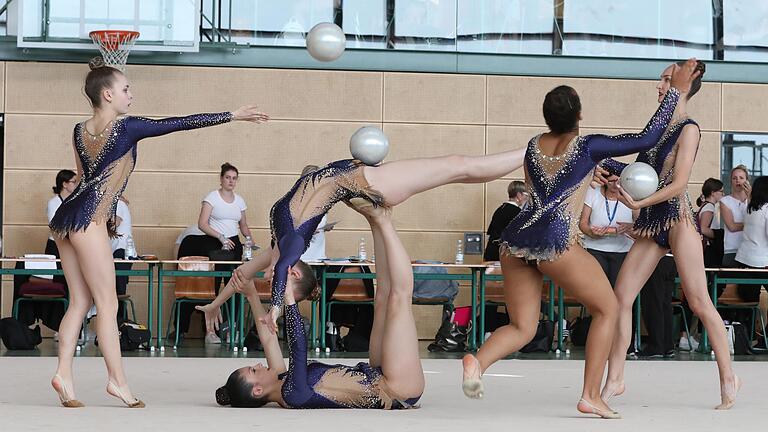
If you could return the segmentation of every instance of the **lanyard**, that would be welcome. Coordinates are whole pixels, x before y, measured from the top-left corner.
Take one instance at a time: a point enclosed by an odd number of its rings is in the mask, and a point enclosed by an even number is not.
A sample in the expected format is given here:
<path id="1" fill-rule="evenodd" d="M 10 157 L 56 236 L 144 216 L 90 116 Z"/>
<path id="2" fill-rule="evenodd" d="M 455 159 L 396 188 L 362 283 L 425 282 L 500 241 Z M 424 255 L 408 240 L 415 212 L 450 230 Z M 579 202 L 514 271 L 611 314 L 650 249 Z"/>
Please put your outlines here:
<path id="1" fill-rule="evenodd" d="M 612 214 L 609 207 L 609 203 L 607 198 L 605 198 L 605 202 L 606 212 L 608 219 L 608 225 L 610 226 L 615 218 L 619 201 L 617 200 L 614 206 Z"/>

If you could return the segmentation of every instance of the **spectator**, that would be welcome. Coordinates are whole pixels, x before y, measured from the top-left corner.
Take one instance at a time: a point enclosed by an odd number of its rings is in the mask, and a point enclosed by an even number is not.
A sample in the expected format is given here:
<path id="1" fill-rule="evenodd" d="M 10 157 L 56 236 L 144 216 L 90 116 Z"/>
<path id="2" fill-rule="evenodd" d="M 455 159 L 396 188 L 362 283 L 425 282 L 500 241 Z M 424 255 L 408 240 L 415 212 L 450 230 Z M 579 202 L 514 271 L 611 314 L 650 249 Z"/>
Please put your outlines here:
<path id="1" fill-rule="evenodd" d="M 487 230 L 488 240 L 484 254 L 484 261 L 499 261 L 499 240 L 502 232 L 509 223 L 520 211 L 528 199 L 528 194 L 526 188 L 525 183 L 521 181 L 512 181 L 508 186 L 508 196 L 509 200 L 496 209 Z"/>
<path id="2" fill-rule="evenodd" d="M 731 170 L 731 194 L 724 197 L 720 200 L 721 219 L 723 224 L 724 232 L 724 253 L 722 263 L 722 267 L 736 267 L 735 257 L 740 245 L 742 241 L 743 221 L 746 214 L 747 203 L 751 189 L 747 168 L 743 165 L 739 165 Z"/>
<path id="3" fill-rule="evenodd" d="M 47 327 L 57 332 L 65 310 L 61 303 L 47 302 L 25 302 L 19 306 L 19 320 L 28 326 L 39 320 Z M 75 172 L 65 169 L 58 172 L 55 180 L 55 184 L 52 188 L 54 195 L 47 203 L 47 220 L 50 222 L 59 206 L 74 190 L 78 180 Z M 29 280 L 30 276 L 26 275 L 15 275 L 14 280 L 14 301 L 18 298 L 20 287 Z M 61 257 L 52 236 L 49 236 L 45 248 L 45 254 Z M 55 275 L 53 281 L 67 285 L 64 276 Z M 24 265 L 20 261 L 15 268 L 23 269 Z M 57 262 L 57 268 L 61 269 L 61 265 Z M 54 339 L 59 335 L 55 334 Z"/>
<path id="4" fill-rule="evenodd" d="M 239 176 L 239 170 L 228 162 L 221 165 L 220 178 L 220 188 L 207 194 L 202 201 L 198 224 L 199 231 L 187 229 L 188 235 L 179 243 L 178 258 L 185 256 L 207 256 L 213 261 L 241 261 L 243 247 L 239 237 L 240 232 L 247 240 L 251 238 L 251 233 L 247 223 L 245 211 L 247 206 L 243 198 L 234 192 Z M 189 318 L 194 309 L 192 304 L 183 304 L 180 308 L 180 328 L 175 330 L 185 333 L 189 330 Z M 214 329 L 206 329 L 205 343 L 210 344 L 218 344 L 222 341 L 216 334 Z M 234 265 L 216 265 L 215 270 L 219 271 L 234 270 Z M 218 293 L 222 278 L 216 277 L 214 281 L 215 290 Z M 223 283 L 229 282 L 227 277 Z M 196 234 L 202 231 L 202 235 Z"/>
<path id="5" fill-rule="evenodd" d="M 124 259 L 129 258 L 127 255 L 129 237 L 133 242 L 132 233 L 132 219 L 128 205 L 129 201 L 123 194 L 118 201 L 115 218 L 115 224 L 118 237 L 111 240 L 111 245 L 114 259 Z M 128 276 L 118 276 L 116 278 L 116 292 L 118 296 L 125 295 L 127 291 L 127 287 L 129 280 Z M 132 263 L 115 263 L 116 270 L 130 270 L 132 267 Z M 122 316 L 124 304 L 119 301 L 118 316 Z M 136 253 L 134 242 L 134 248 L 133 253 Z"/>
<path id="6" fill-rule="evenodd" d="M 723 184 L 720 180 L 713 178 L 708 178 L 702 186 L 702 195 L 698 198 L 696 203 L 699 207 L 697 214 L 697 220 L 699 224 L 703 238 L 704 258 L 705 267 L 710 268 L 717 268 L 722 264 L 723 258 L 723 246 L 724 232 L 721 225 L 721 220 L 718 203 L 723 197 Z"/>
<path id="7" fill-rule="evenodd" d="M 743 239 L 736 255 L 735 260 L 739 267 L 748 268 L 768 269 L 768 177 L 762 176 L 755 181 L 754 187 L 751 191 L 751 195 L 743 225 Z M 739 285 L 737 293 L 745 302 L 759 302 L 761 285 Z M 750 274 L 750 276 L 761 278 L 766 277 L 768 274 Z M 750 321 L 752 317 L 747 317 Z"/>
<path id="8" fill-rule="evenodd" d="M 55 185 L 52 189 L 55 195 L 47 202 L 47 221 L 50 222 L 61 204 L 74 190 L 77 184 L 76 173 L 71 170 L 65 169 L 59 171 L 56 176 Z M 54 255 L 59 257 L 59 253 L 51 233 L 48 239 L 45 250 L 45 254 Z M 62 280 L 64 276 L 59 276 Z"/>
<path id="9" fill-rule="evenodd" d="M 584 240 L 584 247 L 590 254 L 594 256 L 603 269 L 611 285 L 615 286 L 616 278 L 626 255 L 633 243 L 632 239 L 625 234 L 631 229 L 634 217 L 632 211 L 618 200 L 619 194 L 617 180 L 610 180 L 606 186 L 591 189 L 587 192 L 579 223 L 579 228 L 586 236 Z"/>

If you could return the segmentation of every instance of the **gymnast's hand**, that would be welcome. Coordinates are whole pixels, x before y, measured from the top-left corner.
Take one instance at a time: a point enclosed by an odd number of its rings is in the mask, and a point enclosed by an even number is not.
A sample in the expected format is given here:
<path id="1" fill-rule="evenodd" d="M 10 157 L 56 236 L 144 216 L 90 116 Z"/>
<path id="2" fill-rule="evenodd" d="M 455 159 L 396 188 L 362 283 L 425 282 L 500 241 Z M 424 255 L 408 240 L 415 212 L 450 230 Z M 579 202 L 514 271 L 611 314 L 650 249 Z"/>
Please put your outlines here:
<path id="1" fill-rule="evenodd" d="M 618 188 L 620 193 L 618 200 L 624 204 L 627 207 L 632 210 L 637 210 L 643 207 L 640 202 L 635 201 L 619 184 Z"/>
<path id="2" fill-rule="evenodd" d="M 593 178 L 590 184 L 591 188 L 598 188 L 602 186 L 607 186 L 610 181 L 616 176 L 612 175 L 606 170 L 600 166 L 596 166 L 593 174 Z"/>
<path id="3" fill-rule="evenodd" d="M 220 308 L 214 307 L 210 304 L 202 306 L 195 306 L 195 309 L 203 312 L 205 317 L 206 331 L 210 331 L 219 330 L 219 326 L 223 321 Z"/>
<path id="4" fill-rule="evenodd" d="M 232 112 L 234 121 L 247 121 L 257 123 L 262 123 L 266 122 L 270 119 L 268 115 L 260 111 L 257 106 L 253 105 L 247 105 L 243 106 Z"/>
<path id="5" fill-rule="evenodd" d="M 279 317 L 281 312 L 279 307 L 271 307 L 267 315 L 263 316 L 259 318 L 260 323 L 267 327 L 272 333 L 277 333 L 277 320 Z"/>
<path id="6" fill-rule="evenodd" d="M 249 285 L 253 285 L 251 282 L 251 278 L 247 277 L 241 265 L 234 270 L 231 278 L 229 282 L 236 291 L 244 294 L 245 295 Z"/>
<path id="7" fill-rule="evenodd" d="M 671 87 L 678 89 L 682 93 L 689 93 L 693 81 L 704 72 L 705 68 L 704 63 L 699 61 L 695 58 L 689 58 L 681 67 L 675 64 L 673 70 L 671 78 Z"/>

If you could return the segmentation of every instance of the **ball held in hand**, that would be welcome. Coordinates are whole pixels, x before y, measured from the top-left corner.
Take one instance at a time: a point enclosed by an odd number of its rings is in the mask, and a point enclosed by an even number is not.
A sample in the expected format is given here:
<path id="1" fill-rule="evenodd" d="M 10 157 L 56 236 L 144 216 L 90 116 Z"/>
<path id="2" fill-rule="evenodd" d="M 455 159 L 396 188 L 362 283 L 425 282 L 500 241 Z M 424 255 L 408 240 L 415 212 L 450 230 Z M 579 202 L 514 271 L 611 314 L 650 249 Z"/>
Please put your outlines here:
<path id="1" fill-rule="evenodd" d="M 620 177 L 620 186 L 635 200 L 640 200 L 646 198 L 651 195 L 657 190 L 659 181 L 656 171 L 648 164 L 641 162 L 635 162 L 624 168 Z"/>

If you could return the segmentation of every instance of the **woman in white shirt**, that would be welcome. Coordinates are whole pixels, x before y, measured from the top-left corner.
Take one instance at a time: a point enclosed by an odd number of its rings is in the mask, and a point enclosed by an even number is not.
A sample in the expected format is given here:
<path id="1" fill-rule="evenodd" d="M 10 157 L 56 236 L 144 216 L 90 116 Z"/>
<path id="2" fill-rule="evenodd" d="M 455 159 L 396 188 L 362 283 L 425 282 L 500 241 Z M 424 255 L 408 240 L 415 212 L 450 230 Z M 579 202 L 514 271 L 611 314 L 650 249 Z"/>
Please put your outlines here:
<path id="1" fill-rule="evenodd" d="M 77 184 L 76 173 L 71 170 L 65 169 L 59 171 L 56 177 L 55 184 L 52 188 L 54 195 L 47 203 L 47 221 L 50 223 L 60 205 L 74 190 Z M 58 250 L 55 243 L 52 235 L 49 235 L 45 250 L 45 254 L 59 256 Z"/>
<path id="2" fill-rule="evenodd" d="M 768 268 L 768 177 L 763 176 L 757 179 L 751 192 L 751 196 L 743 223 L 743 238 L 735 258 L 737 265 L 743 268 L 758 268 L 763 269 Z M 739 285 L 738 290 L 739 295 L 745 302 L 758 302 L 760 294 L 760 285 Z M 764 275 L 758 275 L 755 277 L 764 277 Z"/>
<path id="3" fill-rule="evenodd" d="M 204 197 L 198 221 L 198 228 L 215 241 L 210 241 L 210 250 L 217 250 L 221 249 L 231 251 L 231 260 L 240 260 L 242 253 L 242 244 L 239 238 L 240 231 L 247 239 L 251 239 L 251 233 L 247 223 L 245 211 L 247 207 L 243 198 L 234 192 L 238 180 L 239 172 L 236 167 L 228 163 L 224 163 L 221 167 L 220 178 L 220 188 L 211 192 Z"/>
<path id="4" fill-rule="evenodd" d="M 747 203 L 751 190 L 747 168 L 743 165 L 739 165 L 731 170 L 731 194 L 720 199 L 720 207 L 722 220 L 724 231 L 724 253 L 722 263 L 722 267 L 736 267 L 735 257 L 742 240 L 743 223 L 746 213 Z"/>
<path id="5" fill-rule="evenodd" d="M 579 224 L 580 230 L 586 235 L 584 239 L 584 248 L 595 257 L 603 269 L 612 286 L 615 286 L 616 278 L 626 255 L 633 243 L 632 239 L 625 235 L 632 227 L 633 217 L 633 211 L 618 200 L 619 193 L 616 181 L 610 181 L 607 186 L 590 189 L 587 193 Z"/>
<path id="6" fill-rule="evenodd" d="M 201 254 L 210 256 L 211 260 L 228 261 L 240 261 L 243 253 L 243 246 L 239 237 L 240 232 L 249 242 L 251 238 L 251 233 L 247 223 L 246 214 L 247 205 L 242 197 L 234 192 L 239 176 L 239 170 L 234 166 L 226 162 L 221 165 L 220 178 L 220 188 L 207 194 L 202 201 L 201 210 L 198 221 L 198 228 L 206 234 L 202 246 Z M 219 339 L 211 328 L 206 328 L 206 343 L 220 343 Z M 216 271 L 234 270 L 234 265 L 216 265 Z M 215 290 L 218 294 L 221 278 L 216 277 L 214 281 Z M 224 283 L 228 282 L 229 278 L 225 278 Z M 183 331 L 185 326 L 181 326 Z"/>
<path id="7" fill-rule="evenodd" d="M 697 220 L 699 224 L 703 238 L 704 254 L 704 259 L 705 267 L 712 268 L 718 267 L 722 264 L 723 252 L 723 239 L 724 233 L 722 227 L 718 202 L 724 197 L 723 184 L 720 180 L 713 178 L 708 178 L 702 186 L 702 195 L 697 199 L 696 203 L 699 208 L 697 215 Z"/>

